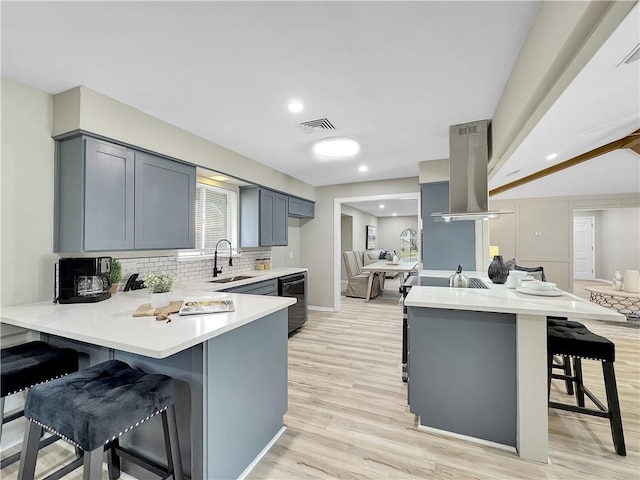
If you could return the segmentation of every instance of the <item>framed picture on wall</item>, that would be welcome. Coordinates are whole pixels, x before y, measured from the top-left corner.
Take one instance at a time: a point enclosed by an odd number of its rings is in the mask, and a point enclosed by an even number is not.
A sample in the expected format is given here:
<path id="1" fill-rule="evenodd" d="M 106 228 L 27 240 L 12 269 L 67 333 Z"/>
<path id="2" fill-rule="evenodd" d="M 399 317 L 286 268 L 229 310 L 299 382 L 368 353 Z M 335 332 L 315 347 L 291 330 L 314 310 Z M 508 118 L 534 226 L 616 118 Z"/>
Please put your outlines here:
<path id="1" fill-rule="evenodd" d="M 371 250 L 376 248 L 376 226 L 372 225 L 366 225 L 366 248 L 367 250 Z"/>

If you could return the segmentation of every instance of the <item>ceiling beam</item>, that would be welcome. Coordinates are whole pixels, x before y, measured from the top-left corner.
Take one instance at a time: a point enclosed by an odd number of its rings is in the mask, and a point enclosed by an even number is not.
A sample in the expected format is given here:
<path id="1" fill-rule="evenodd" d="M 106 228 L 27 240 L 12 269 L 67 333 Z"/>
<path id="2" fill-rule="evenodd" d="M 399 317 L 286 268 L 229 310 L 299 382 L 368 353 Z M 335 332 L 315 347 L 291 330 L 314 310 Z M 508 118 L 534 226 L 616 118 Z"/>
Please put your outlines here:
<path id="1" fill-rule="evenodd" d="M 509 183 L 503 185 L 489 191 L 489 196 L 494 196 L 509 190 L 523 185 L 581 163 L 607 153 L 624 148 L 629 148 L 640 155 L 640 129 L 639 129 L 627 136 L 604 145 L 567 160 L 554 165 Z"/>

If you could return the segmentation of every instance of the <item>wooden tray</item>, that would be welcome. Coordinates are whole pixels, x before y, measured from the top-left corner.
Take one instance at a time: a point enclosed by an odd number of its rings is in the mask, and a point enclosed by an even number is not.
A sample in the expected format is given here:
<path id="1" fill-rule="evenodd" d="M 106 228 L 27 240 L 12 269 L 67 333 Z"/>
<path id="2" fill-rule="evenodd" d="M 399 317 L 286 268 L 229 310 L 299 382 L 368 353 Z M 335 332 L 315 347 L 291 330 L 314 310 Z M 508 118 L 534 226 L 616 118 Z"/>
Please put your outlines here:
<path id="1" fill-rule="evenodd" d="M 155 316 L 161 314 L 167 315 L 175 313 L 178 313 L 184 301 L 180 300 L 181 301 L 171 301 L 167 307 L 157 308 L 152 308 L 149 303 L 140 305 L 132 315 L 133 317 L 150 316 Z"/>

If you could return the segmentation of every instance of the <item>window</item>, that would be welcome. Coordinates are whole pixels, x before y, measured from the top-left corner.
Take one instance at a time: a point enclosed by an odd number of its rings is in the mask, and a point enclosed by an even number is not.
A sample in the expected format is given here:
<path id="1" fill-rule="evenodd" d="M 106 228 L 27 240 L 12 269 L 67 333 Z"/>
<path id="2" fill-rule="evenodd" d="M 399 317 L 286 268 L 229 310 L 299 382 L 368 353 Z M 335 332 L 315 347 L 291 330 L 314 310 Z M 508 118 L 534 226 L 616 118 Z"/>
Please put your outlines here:
<path id="1" fill-rule="evenodd" d="M 213 254 L 217 243 L 222 239 L 229 239 L 233 246 L 233 254 L 237 254 L 237 193 L 233 191 L 198 183 L 196 189 L 195 226 L 196 234 L 195 249 L 180 251 L 180 256 L 199 256 Z M 219 243 L 218 250 L 218 255 L 230 255 L 228 242 Z"/>

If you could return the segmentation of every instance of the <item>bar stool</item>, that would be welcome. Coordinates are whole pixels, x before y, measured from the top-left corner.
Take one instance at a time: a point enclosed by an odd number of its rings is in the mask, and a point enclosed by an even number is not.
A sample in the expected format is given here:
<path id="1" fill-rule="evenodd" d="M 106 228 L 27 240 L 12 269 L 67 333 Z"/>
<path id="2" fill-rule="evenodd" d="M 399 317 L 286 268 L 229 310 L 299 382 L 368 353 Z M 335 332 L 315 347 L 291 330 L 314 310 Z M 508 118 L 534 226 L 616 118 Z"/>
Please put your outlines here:
<path id="1" fill-rule="evenodd" d="M 68 348 L 58 348 L 41 341 L 34 341 L 0 349 L 1 385 L 0 417 L 1 421 L 0 430 L 0 441 L 2 436 L 3 425 L 24 416 L 24 409 L 4 417 L 5 397 L 21 392 L 38 384 L 78 371 L 78 352 Z M 20 457 L 20 452 L 3 459 L 0 463 L 0 469 L 16 462 Z M 43 440 L 40 444 L 40 448 L 59 440 L 54 436 Z"/>
<path id="2" fill-rule="evenodd" d="M 615 345 L 609 340 L 590 331 L 581 323 L 564 319 L 548 318 L 548 380 L 549 384 L 553 378 L 572 382 L 575 386 L 576 405 L 567 404 L 549 401 L 549 407 L 584 414 L 601 417 L 609 419 L 615 451 L 618 455 L 625 456 L 626 452 L 620 408 L 614 369 L 615 355 Z M 581 359 L 599 360 L 602 365 L 608 409 L 589 389 L 584 386 Z M 556 374 L 552 372 L 554 354 L 573 358 L 573 375 Z M 597 406 L 598 410 L 585 407 L 585 395 Z"/>
<path id="3" fill-rule="evenodd" d="M 43 429 L 52 432 L 83 451 L 83 456 L 53 475 L 65 474 L 84 464 L 83 479 L 101 479 L 103 452 L 108 451 L 109 480 L 114 480 L 120 476 L 120 456 L 164 477 L 173 474 L 174 480 L 181 480 L 183 476 L 175 412 L 175 382 L 171 377 L 159 374 L 148 374 L 121 361 L 111 360 L 33 388 L 28 393 L 25 409 L 25 417 L 30 420 L 25 433 L 24 454 L 19 467 L 18 480 L 34 479 L 37 456 L 37 441 Z M 118 440 L 120 436 L 138 426 L 160 412 L 162 418 L 168 469 L 130 450 L 120 447 Z"/>

